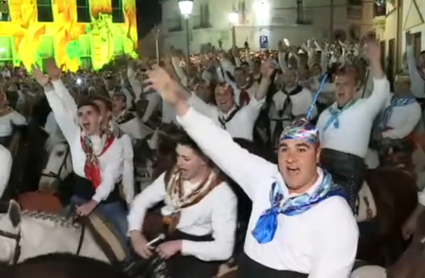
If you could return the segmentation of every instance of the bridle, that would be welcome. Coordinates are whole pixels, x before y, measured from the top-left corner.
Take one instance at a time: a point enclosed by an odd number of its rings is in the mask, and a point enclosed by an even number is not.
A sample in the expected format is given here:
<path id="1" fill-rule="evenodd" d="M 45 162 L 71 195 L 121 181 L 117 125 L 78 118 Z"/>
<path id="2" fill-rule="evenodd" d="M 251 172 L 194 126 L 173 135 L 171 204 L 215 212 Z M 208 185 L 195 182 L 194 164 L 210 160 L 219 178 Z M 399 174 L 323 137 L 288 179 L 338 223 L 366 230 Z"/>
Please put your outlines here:
<path id="1" fill-rule="evenodd" d="M 21 233 L 15 234 L 8 232 L 0 230 L 0 236 L 3 237 L 15 240 L 15 246 L 13 258 L 12 263 L 13 265 L 17 264 L 21 254 L 21 248 L 20 244 L 21 238 Z"/>
<path id="2" fill-rule="evenodd" d="M 67 147 L 65 151 L 65 155 L 63 160 L 59 168 L 58 173 L 55 173 L 51 171 L 48 173 L 41 173 L 41 176 L 45 177 L 54 178 L 59 180 L 61 179 L 60 177 L 61 173 L 64 168 L 66 169 L 66 165 L 67 159 L 70 153 L 70 148 L 68 144 Z"/>

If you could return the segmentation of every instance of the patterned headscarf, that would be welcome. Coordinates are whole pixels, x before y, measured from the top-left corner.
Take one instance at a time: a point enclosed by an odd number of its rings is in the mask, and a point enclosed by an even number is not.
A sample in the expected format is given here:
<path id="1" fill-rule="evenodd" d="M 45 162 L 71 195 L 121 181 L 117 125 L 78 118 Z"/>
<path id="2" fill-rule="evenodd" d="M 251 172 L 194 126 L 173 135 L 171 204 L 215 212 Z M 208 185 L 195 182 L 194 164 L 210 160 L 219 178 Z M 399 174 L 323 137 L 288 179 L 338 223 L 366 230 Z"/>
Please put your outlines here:
<path id="1" fill-rule="evenodd" d="M 319 133 L 318 129 L 305 118 L 300 119 L 296 120 L 291 124 L 285 127 L 280 137 L 280 142 L 290 139 L 294 140 L 298 140 L 314 144 L 314 145 L 319 144 Z"/>

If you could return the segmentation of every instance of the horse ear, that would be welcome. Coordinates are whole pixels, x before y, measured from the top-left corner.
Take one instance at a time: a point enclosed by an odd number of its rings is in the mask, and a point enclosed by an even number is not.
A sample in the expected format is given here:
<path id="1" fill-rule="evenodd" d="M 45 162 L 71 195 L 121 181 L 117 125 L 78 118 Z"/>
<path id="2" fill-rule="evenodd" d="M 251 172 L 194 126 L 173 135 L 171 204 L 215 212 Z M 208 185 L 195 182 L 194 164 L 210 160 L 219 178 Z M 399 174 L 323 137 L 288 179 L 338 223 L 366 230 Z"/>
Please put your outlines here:
<path id="1" fill-rule="evenodd" d="M 21 221 L 21 210 L 19 205 L 16 201 L 12 200 L 9 203 L 8 213 L 7 214 L 12 224 L 13 228 L 17 228 L 20 225 Z"/>

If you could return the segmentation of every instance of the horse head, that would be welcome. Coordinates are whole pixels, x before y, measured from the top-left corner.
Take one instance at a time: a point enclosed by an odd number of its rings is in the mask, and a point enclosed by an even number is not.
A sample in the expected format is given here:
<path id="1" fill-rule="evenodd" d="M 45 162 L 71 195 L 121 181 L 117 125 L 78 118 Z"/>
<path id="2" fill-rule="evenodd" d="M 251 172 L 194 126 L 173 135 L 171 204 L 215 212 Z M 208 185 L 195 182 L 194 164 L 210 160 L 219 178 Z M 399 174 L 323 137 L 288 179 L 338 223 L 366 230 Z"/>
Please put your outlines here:
<path id="1" fill-rule="evenodd" d="M 65 140 L 61 140 L 60 141 L 61 137 L 55 138 L 60 140 L 51 139 L 55 135 L 51 135 L 46 143 L 46 148 L 49 152 L 47 163 L 45 167 L 42 171 L 41 176 L 39 183 L 39 190 L 46 191 L 57 192 L 59 185 L 68 175 L 72 173 L 73 169 L 70 151 L 70 147 Z"/>
<path id="2" fill-rule="evenodd" d="M 20 248 L 21 228 L 21 210 L 17 202 L 11 199 L 6 214 L 0 214 L 0 261 L 8 263 L 16 263 L 19 257 Z"/>

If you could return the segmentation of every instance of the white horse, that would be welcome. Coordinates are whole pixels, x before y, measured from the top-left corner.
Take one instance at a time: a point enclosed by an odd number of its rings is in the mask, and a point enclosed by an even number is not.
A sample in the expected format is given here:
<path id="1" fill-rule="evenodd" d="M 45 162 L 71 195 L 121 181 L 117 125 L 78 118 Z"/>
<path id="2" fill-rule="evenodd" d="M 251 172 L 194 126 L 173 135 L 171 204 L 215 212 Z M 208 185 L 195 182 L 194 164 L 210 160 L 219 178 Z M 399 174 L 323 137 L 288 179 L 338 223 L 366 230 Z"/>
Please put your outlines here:
<path id="1" fill-rule="evenodd" d="M 364 266 L 359 268 L 352 273 L 350 277 L 351 278 L 386 278 L 387 276 L 386 269 L 380 266 L 368 265 L 369 266 Z"/>
<path id="2" fill-rule="evenodd" d="M 33 212 L 21 212 L 19 205 L 13 199 L 9 204 L 8 210 L 6 214 L 0 214 L 0 262 L 7 263 L 19 263 L 29 258 L 45 254 L 59 252 L 76 254 L 79 246 L 81 234 L 81 227 L 62 217 L 57 215 L 51 215 Z M 89 231 L 85 231 L 80 251 L 78 255 L 97 259 L 105 262 L 109 262 L 108 258 L 97 244 Z"/>
<path id="3" fill-rule="evenodd" d="M 49 138 L 45 144 L 45 148 L 49 155 L 47 163 L 41 174 L 41 177 L 39 183 L 39 190 L 44 191 L 57 191 L 60 182 L 64 180 L 67 176 L 73 172 L 72 161 L 70 150 L 70 148 L 59 127 L 51 129 L 46 126 L 46 130 L 49 134 Z"/>

